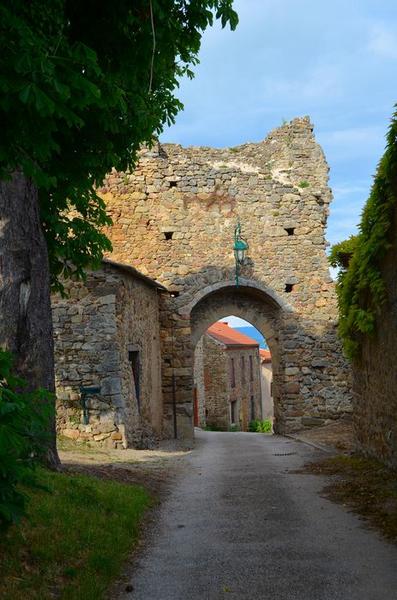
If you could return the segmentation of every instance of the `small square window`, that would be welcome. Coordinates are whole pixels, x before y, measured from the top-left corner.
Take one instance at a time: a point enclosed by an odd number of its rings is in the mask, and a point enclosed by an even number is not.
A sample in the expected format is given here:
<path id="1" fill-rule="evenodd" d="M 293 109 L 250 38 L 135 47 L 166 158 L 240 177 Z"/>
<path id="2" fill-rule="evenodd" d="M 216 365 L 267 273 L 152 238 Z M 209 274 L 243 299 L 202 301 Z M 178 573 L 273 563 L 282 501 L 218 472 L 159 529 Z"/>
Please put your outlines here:
<path id="1" fill-rule="evenodd" d="M 293 236 L 295 232 L 295 228 L 285 228 L 286 233 L 287 231 L 288 236 Z"/>
<path id="2" fill-rule="evenodd" d="M 165 233 L 164 231 L 164 236 L 165 240 L 172 240 L 174 231 L 166 231 Z"/>
<path id="3" fill-rule="evenodd" d="M 287 293 L 291 293 L 293 291 L 294 287 L 294 285 L 290 283 L 287 283 L 285 286 L 285 292 Z"/>
<path id="4" fill-rule="evenodd" d="M 170 188 L 174 188 L 177 187 L 177 181 L 170 181 L 169 184 L 170 184 Z"/>

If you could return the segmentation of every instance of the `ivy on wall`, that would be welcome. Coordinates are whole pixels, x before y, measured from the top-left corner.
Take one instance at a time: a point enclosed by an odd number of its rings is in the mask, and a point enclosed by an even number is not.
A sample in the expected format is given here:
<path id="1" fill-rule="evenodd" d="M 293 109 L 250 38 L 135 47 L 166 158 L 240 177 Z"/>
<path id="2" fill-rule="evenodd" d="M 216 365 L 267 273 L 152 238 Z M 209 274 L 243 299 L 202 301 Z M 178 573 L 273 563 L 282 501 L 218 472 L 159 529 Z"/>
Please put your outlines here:
<path id="1" fill-rule="evenodd" d="M 376 318 L 386 298 L 386 286 L 382 273 L 383 260 L 392 243 L 393 231 L 392 227 L 397 198 L 397 112 L 394 112 L 386 140 L 386 150 L 379 164 L 370 195 L 364 208 L 359 226 L 359 234 L 333 247 L 330 257 L 330 265 L 341 268 L 338 276 L 337 291 L 340 317 L 339 324 L 339 332 L 343 342 L 345 353 L 351 360 L 359 358 L 362 338 L 375 332 Z"/>

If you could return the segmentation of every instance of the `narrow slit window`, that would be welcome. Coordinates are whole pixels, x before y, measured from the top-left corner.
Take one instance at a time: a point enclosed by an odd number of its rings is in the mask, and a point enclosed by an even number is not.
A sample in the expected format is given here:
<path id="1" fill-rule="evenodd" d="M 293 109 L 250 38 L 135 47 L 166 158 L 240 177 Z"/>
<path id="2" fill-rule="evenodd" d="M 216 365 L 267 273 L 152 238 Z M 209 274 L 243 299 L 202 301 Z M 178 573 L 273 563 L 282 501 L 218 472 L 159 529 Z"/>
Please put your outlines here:
<path id="1" fill-rule="evenodd" d="M 165 240 L 172 240 L 174 231 L 166 231 L 165 233 L 164 231 L 164 236 Z"/>
<path id="2" fill-rule="evenodd" d="M 235 424 L 236 422 L 237 415 L 235 414 L 237 413 L 236 406 L 237 402 L 236 401 L 232 401 L 230 405 L 231 415 L 231 424 Z"/>
<path id="3" fill-rule="evenodd" d="M 235 369 L 234 359 L 232 358 L 231 357 L 229 365 L 230 371 L 230 384 L 233 389 L 236 386 Z"/>
<path id="4" fill-rule="evenodd" d="M 254 396 L 251 396 L 250 399 L 250 413 L 251 417 L 250 419 L 251 421 L 255 420 L 255 405 Z"/>
<path id="5" fill-rule="evenodd" d="M 285 228 L 286 233 L 287 231 L 288 236 L 293 236 L 295 233 L 295 228 Z"/>
<path id="6" fill-rule="evenodd" d="M 251 382 L 254 381 L 254 373 L 253 362 L 253 358 L 251 354 L 249 357 L 249 362 L 250 380 Z"/>
<path id="7" fill-rule="evenodd" d="M 138 412 L 140 413 L 141 406 L 140 389 L 140 360 L 139 351 L 129 351 L 128 356 L 129 362 L 132 370 L 133 380 L 135 391 L 137 403 Z"/>
<path id="8" fill-rule="evenodd" d="M 246 383 L 245 366 L 245 357 L 243 356 L 241 356 L 241 378 L 242 384 L 244 384 Z"/>

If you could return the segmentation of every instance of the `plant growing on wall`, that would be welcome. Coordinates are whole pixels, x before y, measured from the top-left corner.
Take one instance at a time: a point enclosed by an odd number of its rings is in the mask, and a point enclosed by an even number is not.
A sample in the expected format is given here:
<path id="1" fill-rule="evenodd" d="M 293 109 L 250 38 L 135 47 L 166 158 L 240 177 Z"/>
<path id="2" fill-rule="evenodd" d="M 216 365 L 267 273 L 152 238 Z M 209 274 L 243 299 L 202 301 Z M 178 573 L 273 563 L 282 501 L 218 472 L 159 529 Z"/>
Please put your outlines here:
<path id="1" fill-rule="evenodd" d="M 164 124 L 173 122 L 182 105 L 175 95 L 179 76 L 193 77 L 191 67 L 197 64 L 202 34 L 215 18 L 235 29 L 238 20 L 230 0 L 120 0 L 116 3 L 88 0 L 83 3 L 76 0 L 4 0 L 0 6 L 0 121 L 2 134 L 0 141 L 0 221 L 3 226 L 0 241 L 0 345 L 16 353 L 16 371 L 26 377 L 30 389 L 38 387 L 54 388 L 51 317 L 49 295 L 50 279 L 54 289 L 62 289 L 60 278 L 72 275 L 82 277 L 87 266 L 98 261 L 111 245 L 100 229 L 110 223 L 104 204 L 94 191 L 112 167 L 121 170 L 133 167 L 139 147 L 143 142 L 151 143 L 153 134 L 160 133 Z"/>
<path id="2" fill-rule="evenodd" d="M 374 334 L 376 326 L 376 317 L 386 298 L 386 288 L 382 273 L 382 263 L 387 252 L 391 245 L 393 232 L 392 226 L 397 202 L 397 113 L 394 113 L 387 136 L 386 150 L 379 164 L 370 195 L 364 208 L 359 226 L 359 234 L 333 247 L 330 257 L 331 266 L 340 267 L 337 286 L 339 309 L 339 332 L 343 341 L 345 353 L 351 359 L 359 358 L 360 344 L 363 336 Z"/>

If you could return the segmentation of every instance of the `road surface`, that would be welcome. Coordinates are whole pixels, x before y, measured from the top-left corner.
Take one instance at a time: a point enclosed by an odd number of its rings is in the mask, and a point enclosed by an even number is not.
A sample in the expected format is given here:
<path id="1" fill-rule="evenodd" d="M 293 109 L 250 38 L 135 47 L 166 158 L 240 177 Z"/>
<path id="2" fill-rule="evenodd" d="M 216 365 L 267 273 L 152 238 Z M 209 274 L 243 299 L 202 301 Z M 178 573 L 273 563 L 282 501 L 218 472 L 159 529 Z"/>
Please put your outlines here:
<path id="1" fill-rule="evenodd" d="M 147 600 L 263 600 L 397 600 L 397 548 L 383 541 L 378 534 L 365 528 L 359 518 L 319 495 L 325 480 L 318 476 L 293 472 L 306 462 L 325 456 L 322 452 L 300 442 L 278 436 L 265 436 L 261 434 L 198 432 L 196 448 L 187 458 L 187 463 L 172 492 L 161 508 L 156 522 L 152 525 L 145 548 L 128 577 L 131 587 L 120 595 L 120 599 Z"/>

